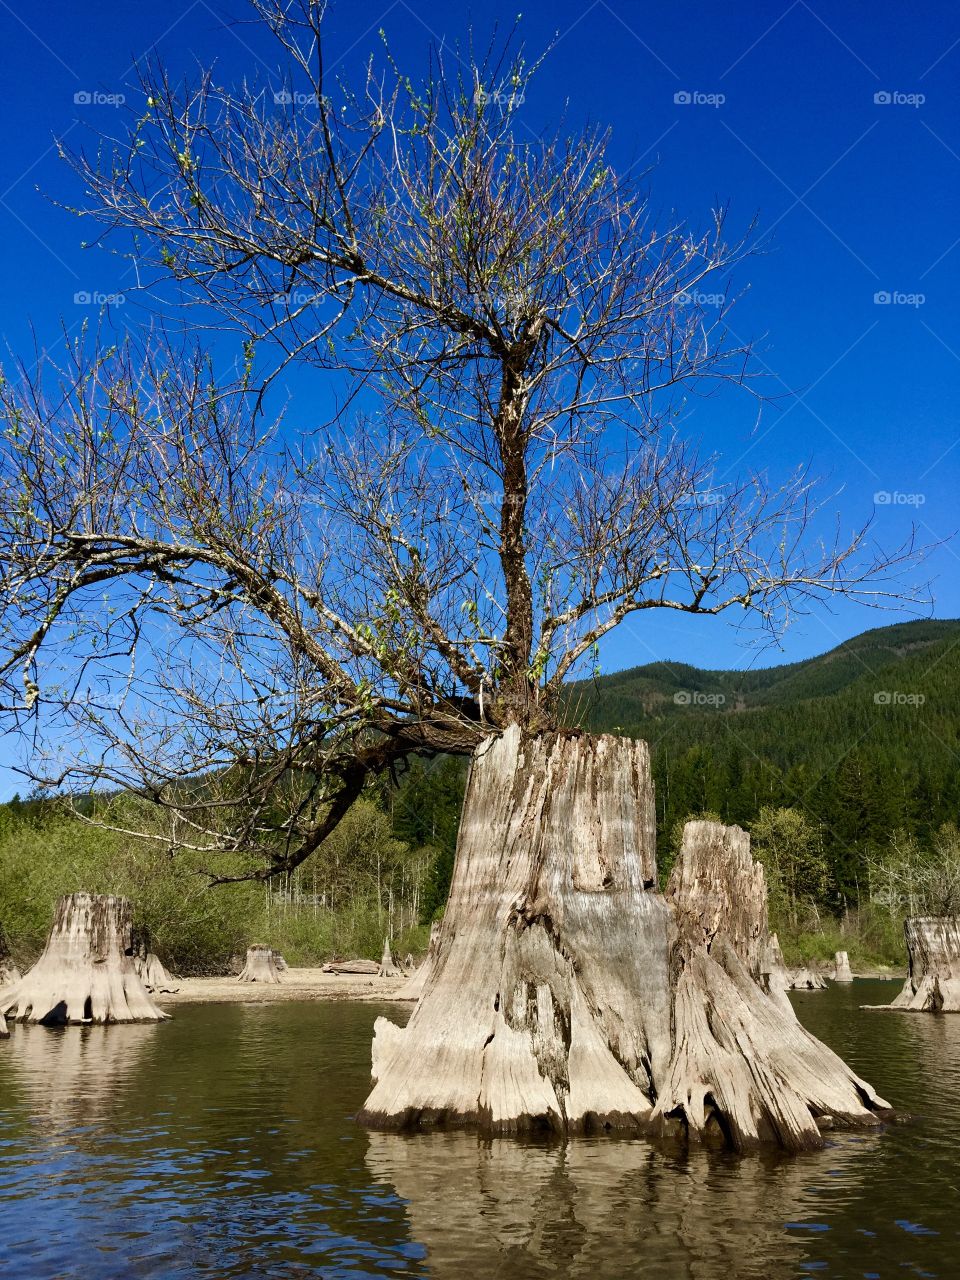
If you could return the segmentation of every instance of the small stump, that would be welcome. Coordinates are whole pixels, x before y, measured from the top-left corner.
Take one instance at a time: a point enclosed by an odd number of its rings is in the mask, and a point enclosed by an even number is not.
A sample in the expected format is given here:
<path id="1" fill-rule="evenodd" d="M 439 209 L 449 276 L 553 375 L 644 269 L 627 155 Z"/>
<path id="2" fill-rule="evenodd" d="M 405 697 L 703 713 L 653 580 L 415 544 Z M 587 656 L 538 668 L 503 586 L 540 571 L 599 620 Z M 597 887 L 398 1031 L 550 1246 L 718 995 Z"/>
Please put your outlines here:
<path id="1" fill-rule="evenodd" d="M 281 983 L 280 971 L 276 963 L 275 954 L 271 948 L 264 944 L 255 944 L 248 947 L 245 965 L 239 976 L 239 981 L 243 982 L 273 984 Z"/>
<path id="2" fill-rule="evenodd" d="M 807 991 L 826 989 L 827 984 L 823 977 L 816 971 L 804 967 L 794 972 L 790 980 L 789 989 L 794 990 L 809 990 Z"/>
<path id="3" fill-rule="evenodd" d="M 394 962 L 388 938 L 385 938 L 382 956 L 379 971 L 379 977 L 384 978 L 399 978 L 404 976 L 403 972 Z"/>
<path id="4" fill-rule="evenodd" d="M 909 975 L 901 992 L 889 1007 L 893 1009 L 935 1013 L 960 1012 L 960 922 L 955 916 L 940 917 L 918 917 L 907 919 L 904 926 L 909 963 Z"/>
<path id="5" fill-rule="evenodd" d="M 77 892 L 60 898 L 42 956 L 23 978 L 0 991 L 0 1012 L 15 1020 L 48 1024 L 156 1022 L 167 1017 L 152 1001 L 137 972 L 133 959 L 131 906 L 126 898 Z"/>
<path id="6" fill-rule="evenodd" d="M 167 972 L 156 954 L 148 951 L 144 954 L 136 956 L 134 962 L 142 982 L 148 991 L 155 993 L 177 993 L 180 988 L 179 982 Z"/>
<path id="7" fill-rule="evenodd" d="M 841 983 L 853 982 L 853 975 L 850 966 L 848 954 L 846 951 L 837 951 L 835 954 L 835 964 L 834 981 Z"/>

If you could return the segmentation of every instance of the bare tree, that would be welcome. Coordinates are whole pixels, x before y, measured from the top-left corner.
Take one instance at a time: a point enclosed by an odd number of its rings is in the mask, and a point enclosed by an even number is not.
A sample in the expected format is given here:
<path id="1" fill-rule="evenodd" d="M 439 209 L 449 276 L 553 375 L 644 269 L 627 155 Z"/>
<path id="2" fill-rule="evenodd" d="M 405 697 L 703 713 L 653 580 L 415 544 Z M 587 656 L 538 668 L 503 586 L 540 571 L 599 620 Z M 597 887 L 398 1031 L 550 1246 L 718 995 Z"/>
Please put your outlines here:
<path id="1" fill-rule="evenodd" d="M 530 73 L 520 54 L 436 55 L 426 82 L 415 88 L 389 59 L 354 93 L 324 77 L 320 5 L 311 0 L 258 0 L 255 8 L 279 40 L 286 68 L 280 88 L 218 86 L 212 72 L 180 89 L 157 67 L 144 73 L 144 107 L 123 141 L 74 158 L 90 198 L 82 212 L 169 276 L 201 339 L 198 355 L 156 330 L 138 347 L 71 349 L 59 368 L 20 374 L 3 388 L 4 446 L 0 495 L 7 707 L 28 728 L 49 707 L 60 761 L 71 729 L 78 749 L 53 779 L 133 787 L 170 812 L 169 840 L 207 850 L 215 877 L 268 877 L 297 867 L 331 832 L 370 777 L 419 752 L 475 752 L 492 735 L 510 731 L 518 801 L 528 761 L 515 739 L 540 739 L 551 769 L 567 768 L 549 745 L 560 723 L 563 684 L 626 616 L 654 608 L 708 615 L 739 607 L 775 634 L 794 610 L 832 595 L 882 599 L 901 557 L 874 553 L 865 527 L 824 545 L 809 536 L 820 507 L 803 471 L 781 486 L 753 473 L 723 487 L 682 431 L 691 402 L 729 384 L 751 391 L 750 349 L 729 330 L 727 305 L 711 312 L 697 301 L 711 280 L 729 296 L 729 275 L 748 250 L 744 237 L 728 243 L 722 209 L 702 229 L 654 217 L 639 181 L 614 173 L 601 134 L 529 138 L 518 121 Z M 285 370 L 319 378 L 336 407 L 318 423 L 298 405 L 271 428 L 266 417 Z M 237 373 L 214 373 L 211 328 L 243 339 Z M 651 894 L 644 876 L 604 902 L 627 922 Z M 496 923 L 499 931 L 543 914 L 532 886 L 529 912 Z M 598 804 L 605 782 L 570 806 Z M 71 658 L 56 670 L 68 635 Z"/>

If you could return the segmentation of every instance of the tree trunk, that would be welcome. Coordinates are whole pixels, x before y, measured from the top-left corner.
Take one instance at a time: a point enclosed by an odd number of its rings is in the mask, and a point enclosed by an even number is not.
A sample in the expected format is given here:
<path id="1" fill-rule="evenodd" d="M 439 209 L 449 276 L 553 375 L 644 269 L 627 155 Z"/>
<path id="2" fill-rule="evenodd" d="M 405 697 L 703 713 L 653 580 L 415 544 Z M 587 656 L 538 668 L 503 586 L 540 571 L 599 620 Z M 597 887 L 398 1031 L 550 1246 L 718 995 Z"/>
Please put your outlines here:
<path id="1" fill-rule="evenodd" d="M 245 965 L 239 976 L 239 981 L 253 983 L 277 984 L 281 982 L 280 972 L 276 964 L 274 953 L 270 947 L 264 944 L 253 944 L 247 948 Z"/>
<path id="2" fill-rule="evenodd" d="M 166 971 L 162 963 L 155 953 L 149 951 L 144 954 L 134 956 L 134 965 L 144 985 L 148 991 L 155 993 L 174 993 L 179 991 L 179 982 Z"/>
<path id="3" fill-rule="evenodd" d="M 419 1001 L 423 993 L 428 978 L 436 958 L 441 927 L 439 922 L 435 921 L 431 925 L 430 939 L 427 954 L 422 963 L 410 977 L 405 985 L 397 994 L 396 998 L 407 1001 Z"/>
<path id="4" fill-rule="evenodd" d="M 853 975 L 850 966 L 848 954 L 846 951 L 837 951 L 835 954 L 835 966 L 834 981 L 841 983 L 853 982 Z"/>
<path id="5" fill-rule="evenodd" d="M 901 992 L 889 1007 L 895 1009 L 936 1013 L 960 1012 L 960 923 L 955 916 L 939 917 L 915 917 L 906 920 L 904 926 L 909 963 L 909 975 Z"/>
<path id="6" fill-rule="evenodd" d="M 384 943 L 382 957 L 379 969 L 379 976 L 382 978 L 399 978 L 404 976 L 402 971 L 394 962 L 390 947 L 389 938 L 385 938 Z"/>
<path id="7" fill-rule="evenodd" d="M 378 1018 L 373 1047 L 374 1087 L 359 1118 L 372 1127 L 474 1126 L 491 1134 L 543 1128 L 569 1133 L 592 1129 L 676 1131 L 696 1138 L 715 1128 L 738 1148 L 769 1138 L 791 1148 L 821 1145 L 818 1123 L 874 1124 L 885 1103 L 763 992 L 760 960 L 767 944 L 765 885 L 742 832 L 709 823 L 689 824 L 667 898 L 656 889 L 653 791 L 645 742 L 557 733 L 525 739 L 513 726 L 480 746 L 470 769 L 450 896 L 423 994 L 405 1029 Z"/>
<path id="8" fill-rule="evenodd" d="M 18 982 L 0 992 L 0 1012 L 20 1021 L 51 1023 L 107 1023 L 155 1021 L 168 1017 L 154 1005 L 135 969 L 132 951 L 131 905 L 126 898 L 78 893 L 60 898 L 45 948 L 34 967 Z"/>

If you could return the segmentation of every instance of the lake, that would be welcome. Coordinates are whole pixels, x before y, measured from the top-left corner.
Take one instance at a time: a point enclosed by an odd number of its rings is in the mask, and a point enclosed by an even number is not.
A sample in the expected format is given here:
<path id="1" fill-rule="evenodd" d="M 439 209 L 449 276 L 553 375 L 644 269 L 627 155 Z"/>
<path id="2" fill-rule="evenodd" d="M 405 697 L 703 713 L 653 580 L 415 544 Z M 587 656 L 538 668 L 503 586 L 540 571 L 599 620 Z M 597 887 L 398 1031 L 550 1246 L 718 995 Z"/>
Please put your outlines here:
<path id="1" fill-rule="evenodd" d="M 0 1270 L 5 1277 L 51 1278 L 324 1277 L 642 1277 L 701 1280 L 795 1277 L 960 1276 L 960 1017 L 863 1013 L 860 1002 L 888 1003 L 899 984 L 860 982 L 793 997 L 803 1021 L 913 1120 L 877 1134 L 835 1135 L 824 1151 L 797 1158 L 739 1158 L 703 1151 L 684 1154 L 638 1141 L 482 1142 L 467 1134 L 369 1135 L 351 1120 L 368 1091 L 372 1021 L 388 1007 L 347 1003 L 181 1006 L 165 1025 L 55 1029 L 18 1026 L 0 1048 Z"/>

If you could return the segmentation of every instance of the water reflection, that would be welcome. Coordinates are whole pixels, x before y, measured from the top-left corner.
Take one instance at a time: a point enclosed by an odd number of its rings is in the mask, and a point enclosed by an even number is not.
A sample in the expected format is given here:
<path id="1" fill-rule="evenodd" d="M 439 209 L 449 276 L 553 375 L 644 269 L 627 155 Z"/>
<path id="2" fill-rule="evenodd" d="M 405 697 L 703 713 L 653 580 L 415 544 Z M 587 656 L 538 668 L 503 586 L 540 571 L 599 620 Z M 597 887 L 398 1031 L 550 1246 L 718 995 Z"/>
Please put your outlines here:
<path id="1" fill-rule="evenodd" d="M 463 1133 L 415 1136 L 372 1135 L 366 1159 L 372 1176 L 394 1189 L 406 1202 L 412 1236 L 426 1246 L 430 1269 L 440 1275 L 591 1277 L 617 1275 L 641 1260 L 644 1277 L 793 1277 L 810 1252 L 804 1236 L 818 1232 L 823 1204 L 821 1188 L 842 1179 L 844 1197 L 856 1191 L 865 1156 L 877 1139 L 843 1137 L 825 1151 L 801 1159 L 741 1160 L 717 1153 L 671 1154 L 643 1142 L 614 1140 L 579 1141 L 556 1147 L 525 1145 L 506 1139 L 483 1143 Z"/>
<path id="2" fill-rule="evenodd" d="M 67 1132 L 105 1118 L 117 1104 L 117 1094 L 136 1083 L 139 1070 L 159 1028 L 157 1023 L 102 1026 L 49 1028 L 44 1026 L 18 1024 L 12 1033 L 6 1077 L 13 1096 L 29 1112 L 34 1125 L 53 1134 Z"/>
<path id="3" fill-rule="evenodd" d="M 884 997 L 858 983 L 796 999 L 801 1017 L 886 1096 L 917 1114 L 914 1123 L 867 1135 L 839 1135 L 824 1151 L 795 1159 L 736 1159 L 716 1152 L 691 1154 L 623 1140 L 579 1140 L 560 1146 L 501 1140 L 485 1144 L 466 1134 L 370 1135 L 352 1121 L 368 1090 L 371 1026 L 381 1007 L 347 1004 L 177 1008 L 175 1020 L 159 1025 L 77 1028 L 16 1027 L 0 1048 L 0 1268 L 5 1280 L 122 1280 L 321 1276 L 324 1280 L 408 1276 L 432 1280 L 649 1277 L 655 1280 L 782 1280 L 814 1274 L 838 1278 L 960 1275 L 960 1226 L 956 1214 L 960 1121 L 960 1018 L 866 1013 L 857 1007 Z"/>

